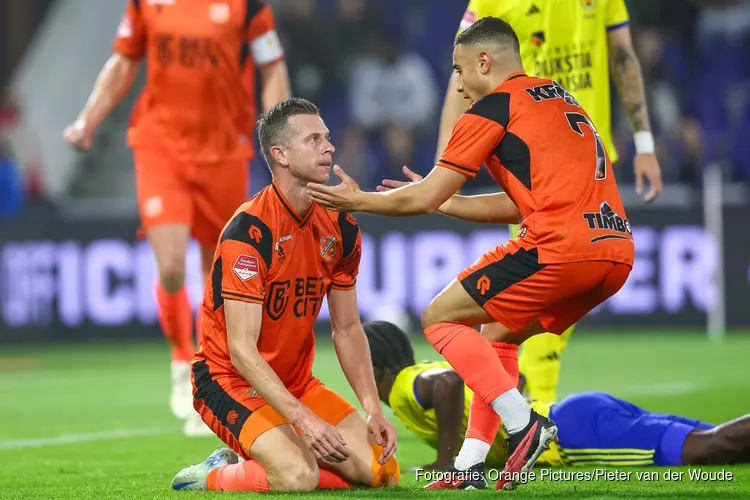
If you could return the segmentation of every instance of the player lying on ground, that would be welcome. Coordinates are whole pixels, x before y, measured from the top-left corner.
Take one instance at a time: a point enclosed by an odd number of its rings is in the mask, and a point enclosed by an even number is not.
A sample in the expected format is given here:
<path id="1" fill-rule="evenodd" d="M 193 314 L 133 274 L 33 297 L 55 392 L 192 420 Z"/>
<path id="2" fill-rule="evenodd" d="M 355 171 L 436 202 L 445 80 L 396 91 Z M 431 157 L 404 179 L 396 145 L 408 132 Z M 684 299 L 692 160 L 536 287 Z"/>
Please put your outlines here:
<path id="1" fill-rule="evenodd" d="M 717 426 L 684 417 L 650 412 L 610 395 L 596 392 L 569 395 L 557 404 L 535 401 L 530 404 L 536 411 L 551 418 L 558 427 L 558 442 L 552 442 L 550 448 L 540 456 L 538 462 L 552 467 L 589 465 L 628 466 L 725 465 L 750 462 L 750 414 Z M 419 439 L 437 451 L 437 460 L 421 468 L 425 470 L 441 469 L 453 461 L 461 435 L 465 434 L 473 394 L 447 362 L 428 361 L 416 363 L 408 335 L 392 323 L 377 321 L 363 325 L 370 347 L 377 386 L 381 400 L 390 406 L 399 420 Z M 457 488 L 487 489 L 484 466 L 502 468 L 507 460 L 505 445 L 507 434 L 501 430 L 495 438 L 485 463 L 476 465 Z"/>
<path id="2" fill-rule="evenodd" d="M 158 275 L 155 297 L 161 327 L 172 348 L 170 408 L 177 418 L 184 419 L 187 436 L 211 434 L 193 408 L 189 363 L 196 351 L 193 339 L 193 315 L 185 284 L 186 255 L 191 235 L 199 242 L 203 282 L 209 273 L 218 235 L 238 206 L 246 200 L 249 183 L 249 161 L 255 155 L 252 138 L 256 109 L 255 72 L 259 70 L 264 110 L 291 96 L 283 50 L 276 32 L 273 12 L 262 0 L 176 1 L 129 0 L 114 43 L 114 52 L 101 71 L 85 107 L 64 133 L 66 141 L 78 149 L 89 150 L 98 127 L 128 92 L 143 62 L 146 68 L 146 85 L 133 111 L 127 136 L 134 153 L 136 188 L 141 225 L 155 255 Z M 195 331 L 200 338 L 200 307 L 195 320 Z"/>
<path id="3" fill-rule="evenodd" d="M 461 469 L 483 462 L 502 421 L 510 437 L 510 455 L 497 487 L 512 490 L 558 433 L 552 420 L 533 411 L 518 390 L 518 344 L 542 331 L 560 334 L 620 289 L 631 271 L 635 251 L 631 233 L 608 156 L 592 122 L 574 98 L 554 81 L 529 77 L 523 72 L 517 36 L 506 22 L 489 16 L 475 23 L 457 38 L 453 54 L 454 68 L 460 76 L 458 89 L 474 102 L 457 122 L 451 138 L 436 167 L 423 180 L 383 193 L 365 193 L 339 168 L 334 169 L 343 182 L 333 187 L 314 182 L 308 187 L 315 200 L 332 209 L 401 216 L 432 213 L 448 201 L 451 213 L 464 220 L 501 223 L 524 223 L 518 237 L 490 251 L 456 277 L 428 306 L 421 317 L 426 336 L 485 405 L 472 408 L 469 426 L 484 446 L 474 446 L 474 455 Z M 452 198 L 465 182 L 476 174 L 484 163 L 505 192 L 485 196 Z M 472 326 L 498 323 L 482 336 Z"/>
<path id="4" fill-rule="evenodd" d="M 397 485 L 401 473 L 395 459 L 396 431 L 383 415 L 375 383 L 367 341 L 360 322 L 355 285 L 361 254 L 361 236 L 357 222 L 351 215 L 329 211 L 313 202 L 306 193 L 307 182 L 328 182 L 334 149 L 327 129 L 314 103 L 292 98 L 274 107 L 262 116 L 258 125 L 261 148 L 273 175 L 273 183 L 241 206 L 225 227 L 219 241 L 203 299 L 204 337 L 193 364 L 194 406 L 206 423 L 231 450 L 219 450 L 202 463 L 182 470 L 173 480 L 173 489 L 252 491 L 309 491 L 318 488 L 346 488 L 352 484 L 376 486 Z M 366 421 L 348 401 L 326 387 L 312 373 L 314 350 L 314 325 L 323 300 L 327 298 L 330 311 L 334 346 L 344 373 L 368 417 Z M 237 454 L 248 460 L 237 464 Z"/>

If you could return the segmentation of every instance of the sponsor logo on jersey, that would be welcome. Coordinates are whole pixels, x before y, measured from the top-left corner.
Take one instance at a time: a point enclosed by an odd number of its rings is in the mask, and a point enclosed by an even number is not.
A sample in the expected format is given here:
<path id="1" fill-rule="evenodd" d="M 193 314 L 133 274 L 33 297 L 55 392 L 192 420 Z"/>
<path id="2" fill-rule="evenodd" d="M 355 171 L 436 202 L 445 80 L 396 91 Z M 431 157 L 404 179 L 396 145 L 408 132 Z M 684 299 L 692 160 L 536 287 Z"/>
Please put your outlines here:
<path id="1" fill-rule="evenodd" d="M 596 237 L 590 240 L 593 243 L 609 239 L 624 239 L 631 240 L 632 232 L 631 226 L 628 219 L 616 213 L 606 201 L 600 204 L 600 210 L 597 212 L 584 212 L 582 215 L 588 226 L 588 230 L 602 230 L 611 231 L 622 234 L 609 234 Z"/>
<path id="2" fill-rule="evenodd" d="M 592 10 L 596 8 L 597 4 L 597 0 L 580 0 L 581 5 L 583 9 L 588 10 Z"/>
<path id="3" fill-rule="evenodd" d="M 125 14 L 122 18 L 118 27 L 117 32 L 117 36 L 124 38 L 129 38 L 133 36 L 133 24 L 131 19 L 129 15 Z"/>
<path id="4" fill-rule="evenodd" d="M 285 256 L 285 252 L 283 248 L 282 246 L 281 248 L 281 243 L 292 239 L 292 235 L 288 235 L 280 238 L 275 244 L 274 248 L 279 258 L 283 258 Z"/>

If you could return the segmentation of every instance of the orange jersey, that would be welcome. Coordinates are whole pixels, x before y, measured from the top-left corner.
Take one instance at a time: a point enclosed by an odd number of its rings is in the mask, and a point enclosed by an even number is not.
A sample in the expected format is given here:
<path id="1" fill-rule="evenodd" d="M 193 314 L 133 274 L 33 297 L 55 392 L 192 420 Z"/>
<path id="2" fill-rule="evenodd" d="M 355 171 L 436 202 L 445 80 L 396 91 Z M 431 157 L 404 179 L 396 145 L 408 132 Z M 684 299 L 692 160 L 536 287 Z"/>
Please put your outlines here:
<path id="1" fill-rule="evenodd" d="M 223 303 L 227 299 L 263 304 L 262 326 L 258 343 L 259 351 L 293 395 L 299 397 L 312 376 L 314 349 L 313 327 L 324 299 L 331 288 L 349 290 L 354 288 L 361 254 L 361 237 L 359 227 L 353 216 L 329 211 L 314 203 L 305 216 L 297 215 L 274 182 L 241 206 L 223 230 L 215 254 L 211 273 L 207 280 L 203 302 L 203 341 L 196 359 L 208 361 L 212 376 L 233 375 L 241 377 L 232 364 L 229 351 Z"/>
<path id="2" fill-rule="evenodd" d="M 129 0 L 114 43 L 114 52 L 133 59 L 147 58 L 146 85 L 132 114 L 128 137 L 129 144 L 134 147 L 158 145 L 177 157 L 197 162 L 252 155 L 252 142 L 255 113 L 254 65 L 267 65 L 284 57 L 275 29 L 274 17 L 270 8 L 260 0 Z"/>
<path id="3" fill-rule="evenodd" d="M 626 217 L 612 167 L 600 137 L 587 114 L 569 93 L 553 80 L 533 78 L 519 72 L 512 75 L 490 94 L 474 103 L 458 120 L 448 144 L 437 164 L 473 178 L 484 163 L 495 180 L 517 205 L 523 217 L 523 226 L 519 236 L 526 242 L 538 248 L 539 262 L 545 264 L 597 260 L 606 260 L 633 265 L 634 247 L 630 225 Z"/>

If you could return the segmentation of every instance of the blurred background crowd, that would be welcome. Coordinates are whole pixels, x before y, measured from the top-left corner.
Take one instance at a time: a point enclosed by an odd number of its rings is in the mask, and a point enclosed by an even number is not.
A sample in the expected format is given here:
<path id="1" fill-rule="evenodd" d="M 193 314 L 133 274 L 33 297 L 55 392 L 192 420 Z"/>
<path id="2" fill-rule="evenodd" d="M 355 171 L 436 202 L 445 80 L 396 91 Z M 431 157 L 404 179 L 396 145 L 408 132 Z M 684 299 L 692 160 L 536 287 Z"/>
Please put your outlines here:
<path id="1" fill-rule="evenodd" d="M 274 6 L 288 62 L 294 94 L 318 102 L 337 146 L 336 161 L 365 187 L 372 188 L 384 177 L 399 177 L 402 164 L 424 174 L 433 166 L 440 109 L 451 67 L 452 39 L 467 3 L 461 0 L 278 0 L 269 2 Z M 750 3 L 737 0 L 629 0 L 633 36 L 644 72 L 658 153 L 666 182 L 699 186 L 703 167 L 715 161 L 722 166 L 726 181 L 748 182 L 750 174 Z M 70 174 L 60 175 L 59 157 L 44 143 L 54 139 L 53 131 L 43 134 L 25 117 L 36 96 L 30 92 L 19 92 L 19 69 L 34 45 L 45 44 L 34 37 L 57 7 L 54 0 L 24 0 L 0 5 L 0 86 L 3 98 L 0 110 L 0 213 L 7 216 L 20 213 L 29 203 L 76 198 L 133 199 L 132 160 L 125 146 L 124 130 L 134 93 L 109 120 L 91 155 L 70 157 Z M 616 168 L 619 182 L 632 182 L 632 131 L 616 97 L 613 101 L 615 137 L 621 160 Z M 253 163 L 253 192 L 269 181 L 267 169 L 258 159 Z M 45 88 L 70 81 L 51 66 Z M 478 177 L 468 188 L 479 189 L 493 185 L 490 177 Z M 74 119 L 73 113 L 49 121 L 62 124 Z M 55 99 L 67 99 L 65 87 Z M 87 92 L 92 82 L 88 77 L 82 91 Z M 120 13 L 125 2 L 113 2 Z M 79 108 L 83 101 L 75 101 L 71 110 Z M 105 58 L 90 63 L 98 68 Z M 116 23 L 105 30 L 113 35 Z"/>

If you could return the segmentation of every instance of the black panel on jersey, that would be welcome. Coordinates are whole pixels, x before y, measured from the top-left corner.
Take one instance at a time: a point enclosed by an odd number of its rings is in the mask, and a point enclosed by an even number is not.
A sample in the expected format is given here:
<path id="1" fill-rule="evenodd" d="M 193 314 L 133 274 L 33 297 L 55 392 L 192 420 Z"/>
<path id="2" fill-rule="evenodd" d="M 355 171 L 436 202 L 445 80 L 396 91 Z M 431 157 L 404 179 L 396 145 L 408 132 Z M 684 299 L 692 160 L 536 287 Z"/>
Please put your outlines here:
<path id="1" fill-rule="evenodd" d="M 204 404 L 222 424 L 226 428 L 231 432 L 235 439 L 239 441 L 241 431 L 252 411 L 229 395 L 223 387 L 211 376 L 208 364 L 204 361 L 199 361 L 194 364 L 192 369 L 196 390 L 194 398 L 202 400 Z"/>
<path id="2" fill-rule="evenodd" d="M 221 242 L 229 240 L 237 241 L 251 245 L 257 250 L 264 261 L 268 270 L 271 266 L 273 253 L 273 237 L 270 228 L 256 216 L 243 212 L 239 212 L 229 223 L 221 237 Z M 260 238 L 252 237 L 250 233 L 252 227 L 256 227 L 260 232 Z"/>
<path id="3" fill-rule="evenodd" d="M 253 19 L 260 11 L 264 7 L 264 3 L 259 0 L 246 0 L 246 8 L 245 17 L 243 25 L 245 34 L 247 32 Z M 250 49 L 249 42 L 246 37 L 242 36 L 242 45 L 240 55 L 240 68 L 244 68 L 245 65 L 250 54 Z"/>
<path id="4" fill-rule="evenodd" d="M 538 262 L 538 250 L 534 248 L 528 250 L 523 248 L 512 254 L 506 254 L 503 258 L 477 270 L 462 280 L 461 284 L 470 296 L 481 306 L 511 286 L 532 276 L 547 266 Z M 484 285 L 485 293 L 480 292 Z M 480 283 L 480 280 L 485 280 L 485 284 Z"/>
<path id="5" fill-rule="evenodd" d="M 517 178 L 527 189 L 531 190 L 530 153 L 529 149 L 525 142 L 513 133 L 506 132 L 493 153 L 507 170 Z"/>
<path id="6" fill-rule="evenodd" d="M 352 224 L 347 216 L 347 214 L 342 212 L 338 217 L 338 224 L 341 232 L 343 252 L 343 258 L 350 256 L 356 245 L 357 238 L 360 230 L 357 223 Z"/>
<path id="7" fill-rule="evenodd" d="M 222 282 L 223 278 L 222 263 L 222 259 L 220 255 L 214 262 L 212 276 L 212 290 L 214 306 L 212 310 L 216 311 L 223 305 L 224 301 L 222 294 Z"/>
<path id="8" fill-rule="evenodd" d="M 263 1 L 259 0 L 246 0 L 246 10 L 245 15 L 244 26 L 245 30 L 249 29 L 251 23 L 253 19 L 262 9 L 265 5 Z"/>
<path id="9" fill-rule="evenodd" d="M 481 116 L 496 122 L 504 128 L 507 128 L 510 114 L 510 94 L 503 92 L 498 93 L 492 93 L 477 101 L 466 113 Z"/>

